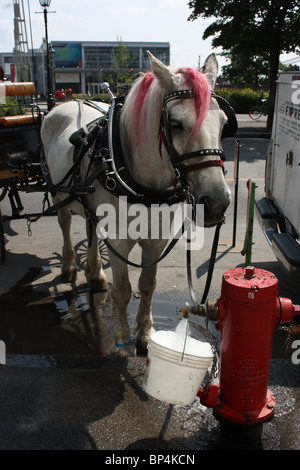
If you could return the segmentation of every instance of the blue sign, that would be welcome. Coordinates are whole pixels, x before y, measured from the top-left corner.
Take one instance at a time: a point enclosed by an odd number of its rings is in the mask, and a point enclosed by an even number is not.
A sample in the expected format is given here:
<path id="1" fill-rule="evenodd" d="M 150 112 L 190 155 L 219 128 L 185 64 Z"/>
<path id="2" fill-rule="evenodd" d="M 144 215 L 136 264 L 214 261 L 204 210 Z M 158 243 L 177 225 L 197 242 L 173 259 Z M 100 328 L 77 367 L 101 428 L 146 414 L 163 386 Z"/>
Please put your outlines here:
<path id="1" fill-rule="evenodd" d="M 53 47 L 56 53 L 55 56 L 55 68 L 82 68 L 82 47 L 80 43 L 53 43 Z"/>

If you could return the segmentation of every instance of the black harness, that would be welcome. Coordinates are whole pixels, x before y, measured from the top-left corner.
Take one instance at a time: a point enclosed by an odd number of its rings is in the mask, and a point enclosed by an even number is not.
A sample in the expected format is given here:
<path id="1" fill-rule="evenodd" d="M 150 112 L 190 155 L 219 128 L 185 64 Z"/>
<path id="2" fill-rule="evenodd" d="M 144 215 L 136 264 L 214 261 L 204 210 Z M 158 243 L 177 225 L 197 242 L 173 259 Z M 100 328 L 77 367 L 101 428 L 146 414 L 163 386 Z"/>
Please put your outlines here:
<path id="1" fill-rule="evenodd" d="M 124 102 L 124 97 L 120 98 L 115 98 L 112 102 L 109 116 L 108 117 L 108 139 L 109 157 L 105 162 L 108 166 L 104 171 L 100 173 L 99 178 L 106 189 L 116 196 L 126 196 L 129 203 L 140 203 L 148 207 L 154 204 L 160 204 L 164 203 L 170 205 L 177 203 L 184 198 L 176 193 L 172 187 L 164 189 L 153 188 L 142 185 L 133 179 L 126 165 L 122 150 L 122 144 L 120 138 L 120 118 L 122 109 Z"/>
<path id="2" fill-rule="evenodd" d="M 150 188 L 142 185 L 133 179 L 127 168 L 123 155 L 120 137 L 120 116 L 125 99 L 124 95 L 112 100 L 110 111 L 104 115 L 88 124 L 85 129 L 81 128 L 70 136 L 69 141 L 74 145 L 73 164 L 67 173 L 59 183 L 54 185 L 51 180 L 44 157 L 42 163 L 43 173 L 47 184 L 52 193 L 65 192 L 75 199 L 79 196 L 90 194 L 95 191 L 93 183 L 97 178 L 109 192 L 117 197 L 126 196 L 129 203 L 141 203 L 148 207 L 152 204 L 164 204 L 172 205 L 188 198 L 189 193 L 186 173 L 214 166 L 220 167 L 224 170 L 225 155 L 223 149 L 204 149 L 180 155 L 174 147 L 167 106 L 172 101 L 178 99 L 193 99 L 193 90 L 180 90 L 164 96 L 161 122 L 159 131 L 160 139 L 160 148 L 163 143 L 169 155 L 175 173 L 173 186 L 165 189 Z M 222 138 L 233 135 L 238 127 L 235 114 L 227 101 L 220 97 L 211 95 L 221 101 L 222 107 L 228 118 L 228 122 L 223 129 Z M 85 155 L 89 156 L 90 160 L 85 178 L 82 178 L 81 163 Z M 209 157 L 211 156 L 220 157 L 215 159 L 202 161 L 191 165 L 182 164 L 190 159 Z M 91 106 L 102 112 L 101 108 L 91 101 L 85 101 L 86 105 Z"/>
<path id="3" fill-rule="evenodd" d="M 44 156 L 40 159 L 45 180 L 52 194 L 63 192 L 70 194 L 65 200 L 47 209 L 46 213 L 52 212 L 77 200 L 83 205 L 86 217 L 92 223 L 97 225 L 98 219 L 89 206 L 87 196 L 95 191 L 93 184 L 97 178 L 106 190 L 117 197 L 126 196 L 129 203 L 141 203 L 149 207 L 152 204 L 164 204 L 172 205 L 181 201 L 193 202 L 186 177 L 186 173 L 214 166 L 224 168 L 225 155 L 222 149 L 204 149 L 180 155 L 174 147 L 167 106 L 172 101 L 178 99 L 193 99 L 193 90 L 179 90 L 164 97 L 161 122 L 159 132 L 160 147 L 164 144 L 175 172 L 173 186 L 164 190 L 146 187 L 140 184 L 133 179 L 126 166 L 123 156 L 119 130 L 120 124 L 120 117 L 125 98 L 124 96 L 112 99 L 110 111 L 77 131 L 70 136 L 69 140 L 74 146 L 73 165 L 57 186 L 52 183 Z M 234 111 L 225 99 L 212 94 L 219 102 L 228 119 L 228 123 L 224 126 L 222 138 L 231 136 L 237 131 L 237 121 Z M 141 268 L 152 266 L 162 260 L 171 250 L 180 238 L 179 232 L 170 243 L 159 259 L 149 265 L 139 265 L 131 262 L 120 255 L 106 239 L 104 241 L 110 250 L 123 261 L 132 266 Z M 217 227 L 211 257 L 211 265 L 214 264 L 219 233 L 221 223 Z M 81 163 L 85 155 L 89 156 L 90 160 L 85 178 L 82 179 Z M 188 165 L 182 163 L 193 158 L 212 157 L 220 157 L 212 160 L 207 160 Z M 195 298 L 192 287 L 189 254 L 188 252 L 188 275 L 191 297 L 195 303 Z M 93 107 L 103 112 L 95 103 L 86 100 L 85 104 Z M 187 227 L 185 221 L 180 231 L 183 235 L 183 227 Z M 204 292 L 209 292 L 207 284 Z M 211 276 L 208 276 L 207 283 L 210 282 Z"/>

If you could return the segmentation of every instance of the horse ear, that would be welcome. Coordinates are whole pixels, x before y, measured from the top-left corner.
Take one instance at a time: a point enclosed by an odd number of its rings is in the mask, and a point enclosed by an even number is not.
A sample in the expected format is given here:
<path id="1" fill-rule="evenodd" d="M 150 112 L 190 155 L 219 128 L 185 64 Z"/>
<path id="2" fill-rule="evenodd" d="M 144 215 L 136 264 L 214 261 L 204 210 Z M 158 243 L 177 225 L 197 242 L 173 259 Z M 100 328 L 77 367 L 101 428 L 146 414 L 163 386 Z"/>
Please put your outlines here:
<path id="1" fill-rule="evenodd" d="M 201 70 L 202 73 L 206 74 L 208 80 L 211 86 L 211 89 L 214 90 L 216 82 L 218 71 L 218 64 L 215 53 L 213 53 L 209 55 L 205 61 L 204 65 Z"/>
<path id="2" fill-rule="evenodd" d="M 176 75 L 164 64 L 154 56 L 152 55 L 150 51 L 147 51 L 149 57 L 151 61 L 152 69 L 153 73 L 155 76 L 160 82 L 163 88 L 167 90 L 174 87 L 174 82 Z"/>

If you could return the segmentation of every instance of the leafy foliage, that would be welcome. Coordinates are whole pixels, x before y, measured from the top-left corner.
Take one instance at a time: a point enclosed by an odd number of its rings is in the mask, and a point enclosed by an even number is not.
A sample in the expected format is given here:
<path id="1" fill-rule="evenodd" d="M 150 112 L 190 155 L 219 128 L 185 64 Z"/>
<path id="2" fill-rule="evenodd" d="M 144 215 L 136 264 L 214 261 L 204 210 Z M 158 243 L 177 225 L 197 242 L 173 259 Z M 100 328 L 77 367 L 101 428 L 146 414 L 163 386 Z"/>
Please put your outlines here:
<path id="1" fill-rule="evenodd" d="M 194 20 L 199 17 L 206 18 L 214 18 L 214 20 L 204 32 L 203 39 L 213 36 L 212 43 L 213 47 L 221 47 L 228 53 L 250 58 L 268 56 L 269 66 L 268 74 L 270 90 L 270 105 L 268 119 L 268 127 L 270 128 L 272 123 L 276 89 L 276 82 L 279 66 L 279 57 L 281 52 L 300 52 L 300 7 L 299 0 L 249 0 L 245 2 L 238 0 L 191 0 L 187 3 L 192 10 L 189 20 Z"/>
<path id="2" fill-rule="evenodd" d="M 275 46 L 274 41 L 280 38 L 280 49 L 287 52 L 300 52 L 299 48 L 300 44 L 299 32 L 300 26 L 300 8 L 298 0 L 250 0 L 246 3 L 239 0 L 192 0 L 187 3 L 193 11 L 188 19 L 193 20 L 199 17 L 208 18 L 212 17 L 216 19 L 204 32 L 203 39 L 213 36 L 212 44 L 215 48 L 219 46 L 228 51 L 232 51 L 245 54 L 249 52 L 253 55 L 260 55 L 265 52 L 269 52 L 271 47 Z"/>
<path id="3" fill-rule="evenodd" d="M 106 94 L 95 95 L 93 96 L 88 96 L 85 94 L 73 94 L 73 99 L 77 100 L 80 99 L 84 100 L 88 98 L 88 99 L 92 101 L 97 101 L 110 103 L 110 96 Z"/>
<path id="4" fill-rule="evenodd" d="M 230 104 L 233 108 L 237 114 L 248 114 L 251 107 L 257 105 L 261 105 L 261 99 L 269 99 L 269 93 L 262 90 L 260 91 L 256 91 L 249 88 L 236 89 L 228 88 L 221 88 L 215 90 L 216 94 L 226 99 Z"/>
<path id="5" fill-rule="evenodd" d="M 26 110 L 24 106 L 19 106 L 18 101 L 13 97 L 6 97 L 6 102 L 4 105 L 0 105 L 0 116 L 7 116 L 20 115 L 25 114 Z"/>
<path id="6" fill-rule="evenodd" d="M 122 38 L 118 38 L 118 46 L 114 54 L 115 67 L 115 71 L 109 74 L 105 74 L 105 80 L 110 83 L 111 86 L 115 88 L 119 88 L 132 82 L 132 72 L 130 72 L 131 61 L 130 52 L 128 46 L 123 42 Z"/>

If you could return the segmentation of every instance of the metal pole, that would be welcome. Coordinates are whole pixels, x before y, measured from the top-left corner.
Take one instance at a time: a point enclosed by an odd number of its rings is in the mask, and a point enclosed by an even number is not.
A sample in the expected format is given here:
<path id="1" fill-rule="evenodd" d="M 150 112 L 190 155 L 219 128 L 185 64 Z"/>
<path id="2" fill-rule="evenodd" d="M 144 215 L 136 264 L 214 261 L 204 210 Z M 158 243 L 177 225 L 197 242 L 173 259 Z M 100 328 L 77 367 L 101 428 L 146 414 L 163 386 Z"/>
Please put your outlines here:
<path id="1" fill-rule="evenodd" d="M 36 71 L 36 68 L 34 52 L 33 40 L 32 29 L 31 16 L 31 12 L 30 7 L 29 0 L 27 0 L 27 5 L 29 17 L 30 34 L 31 38 L 31 52 L 32 62 L 33 80 L 34 82 L 37 89 Z"/>
<path id="2" fill-rule="evenodd" d="M 49 112 L 55 105 L 53 98 L 52 91 L 51 77 L 50 66 L 49 50 L 48 37 L 48 33 L 47 12 L 47 8 L 44 8 L 44 18 L 45 28 L 46 48 L 46 60 L 47 80 L 47 95 L 48 93 L 47 100 L 47 108 Z"/>
<path id="3" fill-rule="evenodd" d="M 248 189 L 249 193 L 249 205 L 248 220 L 248 224 L 247 233 L 248 231 L 247 240 L 247 245 L 246 254 L 245 265 L 246 267 L 251 265 L 252 251 L 253 230 L 254 214 L 255 189 L 256 186 L 255 183 L 250 180 L 248 181 L 249 185 Z"/>
<path id="4" fill-rule="evenodd" d="M 234 204 L 234 211 L 233 226 L 233 230 L 232 247 L 235 247 L 236 243 L 236 237 L 237 215 L 238 194 L 239 178 L 239 154 L 240 144 L 238 140 L 235 140 L 234 147 L 235 147 L 234 156 L 234 175 L 235 183 Z"/>

